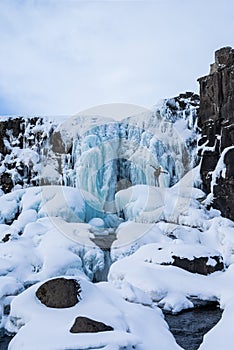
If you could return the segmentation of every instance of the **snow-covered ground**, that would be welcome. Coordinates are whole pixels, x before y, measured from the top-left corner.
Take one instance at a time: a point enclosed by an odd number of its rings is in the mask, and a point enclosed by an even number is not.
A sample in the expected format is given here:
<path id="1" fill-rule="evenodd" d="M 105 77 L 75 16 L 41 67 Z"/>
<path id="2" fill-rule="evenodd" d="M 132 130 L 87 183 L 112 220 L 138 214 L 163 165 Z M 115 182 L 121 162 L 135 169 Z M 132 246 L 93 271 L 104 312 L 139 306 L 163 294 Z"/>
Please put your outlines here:
<path id="1" fill-rule="evenodd" d="M 47 308 L 35 299 L 35 292 L 39 286 L 39 284 L 34 285 L 15 298 L 12 304 L 12 311 L 6 327 L 9 331 L 18 332 L 10 344 L 9 350 L 14 350 L 22 349 L 29 350 L 33 349 L 37 350 L 68 349 L 103 349 L 107 350 L 122 349 L 142 349 L 154 350 L 156 343 L 162 350 L 181 349 L 176 343 L 169 331 L 166 323 L 160 310 L 141 305 L 129 303 L 123 299 L 115 289 L 107 283 L 100 283 L 95 285 L 80 276 L 78 277 L 82 290 L 81 297 L 81 301 L 73 307 L 68 309 L 51 309 Z M 76 316 L 83 316 L 103 322 L 111 326 L 114 330 L 109 332 L 73 334 L 68 331 L 73 324 Z M 147 319 L 148 327 L 144 326 Z M 156 324 L 156 328 L 152 326 Z"/>
<path id="2" fill-rule="evenodd" d="M 234 337 L 231 327 L 234 317 L 234 223 L 222 217 L 219 211 L 213 209 L 207 210 L 206 205 L 212 201 L 211 195 L 208 200 L 200 189 L 199 165 L 194 168 L 195 152 L 191 145 L 196 140 L 195 125 L 196 111 L 187 103 L 185 111 L 180 109 L 176 100 L 172 99 L 165 102 L 151 114 L 127 118 L 121 123 L 108 119 L 88 118 L 76 116 L 60 124 L 57 130 L 69 154 L 61 160 L 62 171 L 59 175 L 53 167 L 56 160 L 51 148 L 47 148 L 48 154 L 40 155 L 45 162 L 42 166 L 41 178 L 51 176 L 53 181 L 62 176 L 65 184 L 73 187 L 54 185 L 16 189 L 0 197 L 0 328 L 4 328 L 10 333 L 17 333 L 9 345 L 9 350 L 62 350 L 66 349 L 141 350 L 166 350 L 181 349 L 175 341 L 164 319 L 161 309 L 174 313 L 194 307 L 194 300 L 217 301 L 224 310 L 221 320 L 205 337 L 200 350 L 233 349 Z M 40 285 L 56 277 L 79 280 L 81 288 L 81 300 L 74 307 L 53 309 L 42 304 L 35 294 Z M 180 259 L 207 259 L 206 266 L 215 268 L 218 258 L 223 264 L 223 270 L 204 275 L 190 272 L 173 265 L 176 257 Z M 113 331 L 95 333 L 71 333 L 70 330 L 77 316 L 84 316 L 111 326 Z M 154 187 L 154 172 L 150 165 L 160 166 L 169 172 L 160 176 L 159 187 Z M 117 236 L 111 246 L 106 246 L 104 251 L 97 245 L 100 240 L 108 240 L 109 234 Z M 107 262 L 111 265 L 107 281 L 95 283 L 96 277 L 104 274 Z M 214 184 L 218 175 L 225 176 L 225 164 L 221 161 L 212 178 Z M 10 144 L 12 156 L 25 158 L 26 166 L 32 151 L 16 153 Z M 126 177 L 131 180 L 127 185 L 120 183 Z M 35 158 L 32 164 L 40 164 L 34 152 Z"/>
<path id="3" fill-rule="evenodd" d="M 77 189 L 59 186 L 38 187 L 18 190 L 1 197 L 1 221 L 0 228 L 1 236 L 6 242 L 0 242 L 0 274 L 1 326 L 6 328 L 9 332 L 17 332 L 8 349 L 78 349 L 100 348 L 105 349 L 129 349 L 148 350 L 158 348 L 167 350 L 180 348 L 169 331 L 159 307 L 175 312 L 193 307 L 193 297 L 205 300 L 218 300 L 224 311 L 221 321 L 206 335 L 201 349 L 217 349 L 217 344 L 222 345 L 220 334 L 225 334 L 225 349 L 230 349 L 234 336 L 229 326 L 233 320 L 234 288 L 232 281 L 234 277 L 234 225 L 232 221 L 222 218 L 217 210 L 207 210 L 202 203 L 203 192 L 193 187 L 194 182 L 198 182 L 198 169 L 194 169 L 183 178 L 180 182 L 170 189 L 136 186 L 132 188 L 119 192 L 116 197 L 117 202 L 129 220 L 119 226 L 116 233 L 117 238 L 111 248 L 112 263 L 107 282 L 94 284 L 91 282 L 95 272 L 104 268 L 104 253 L 92 240 L 95 235 L 95 225 L 98 233 L 104 229 L 104 220 L 95 218 L 86 224 L 87 204 L 96 200 L 89 194 L 81 194 Z M 35 296 L 35 292 L 41 283 L 56 276 L 76 277 L 82 283 L 82 302 L 69 309 L 58 309 L 52 310 L 41 304 Z M 175 266 L 169 265 L 173 260 L 173 256 L 191 259 L 195 257 L 209 257 L 207 264 L 215 264 L 212 256 L 222 256 L 226 271 L 219 271 L 206 276 L 191 273 Z M 105 323 L 113 327 L 115 331 L 90 335 L 80 334 L 72 334 L 68 331 L 78 315 L 83 315 Z M 11 304 L 10 315 L 4 315 L 4 306 Z M 154 215 L 160 208 L 160 215 Z"/>

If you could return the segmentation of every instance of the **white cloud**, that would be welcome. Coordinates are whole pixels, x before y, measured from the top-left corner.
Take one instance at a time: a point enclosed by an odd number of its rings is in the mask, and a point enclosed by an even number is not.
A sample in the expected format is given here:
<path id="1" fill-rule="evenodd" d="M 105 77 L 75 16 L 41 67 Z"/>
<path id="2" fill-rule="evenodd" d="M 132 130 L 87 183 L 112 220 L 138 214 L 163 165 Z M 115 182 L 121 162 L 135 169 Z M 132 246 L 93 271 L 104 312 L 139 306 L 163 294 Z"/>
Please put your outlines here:
<path id="1" fill-rule="evenodd" d="M 0 4 L 0 40 L 1 44 L 0 65 L 0 99 L 2 106 L 0 113 L 41 114 L 74 114 L 82 110 L 96 105 L 115 102 L 133 103 L 149 107 L 163 97 L 172 96 L 186 90 L 198 90 L 196 78 L 208 72 L 208 65 L 212 60 L 213 51 L 221 46 L 233 44 L 233 12 L 234 6 L 232 0 L 220 1 L 205 1 L 199 0 L 195 3 L 182 0 L 146 1 L 80 1 L 70 0 L 26 1 L 2 0 Z"/>

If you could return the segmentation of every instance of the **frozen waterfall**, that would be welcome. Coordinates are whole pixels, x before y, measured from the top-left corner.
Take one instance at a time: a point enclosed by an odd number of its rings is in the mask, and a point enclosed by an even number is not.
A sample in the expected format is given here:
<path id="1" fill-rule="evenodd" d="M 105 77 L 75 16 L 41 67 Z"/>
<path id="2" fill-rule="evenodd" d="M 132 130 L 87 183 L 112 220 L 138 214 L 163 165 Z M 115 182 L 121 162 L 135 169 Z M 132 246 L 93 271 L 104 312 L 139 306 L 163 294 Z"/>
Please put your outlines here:
<path id="1" fill-rule="evenodd" d="M 53 169 L 57 169 L 62 183 L 66 186 L 71 186 L 90 193 L 97 199 L 104 213 L 116 213 L 115 202 L 115 195 L 118 191 L 138 184 L 155 185 L 154 172 L 154 167 L 161 167 L 166 173 L 159 175 L 159 187 L 169 187 L 173 185 L 195 165 L 195 153 L 194 149 L 196 144 L 196 108 L 187 103 L 185 110 L 172 111 L 170 106 L 172 99 L 164 101 L 160 109 L 130 117 L 118 122 L 109 118 L 89 116 L 76 116 L 69 119 L 57 128 L 56 135 L 62 140 L 58 141 L 64 146 L 59 150 L 53 151 L 53 141 L 50 149 L 42 173 L 48 173 L 47 169 L 53 162 Z"/>

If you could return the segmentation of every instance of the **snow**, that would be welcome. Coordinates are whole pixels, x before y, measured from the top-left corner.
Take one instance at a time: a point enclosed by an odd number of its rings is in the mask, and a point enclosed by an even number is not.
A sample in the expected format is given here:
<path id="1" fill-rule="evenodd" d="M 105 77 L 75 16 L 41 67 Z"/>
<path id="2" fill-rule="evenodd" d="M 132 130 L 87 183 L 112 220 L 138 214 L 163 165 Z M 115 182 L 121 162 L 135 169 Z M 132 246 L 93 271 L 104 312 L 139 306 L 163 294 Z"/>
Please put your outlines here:
<path id="1" fill-rule="evenodd" d="M 115 310 L 108 314 L 99 312 L 98 302 L 91 306 L 87 304 L 83 314 L 111 325 L 118 323 L 114 336 L 97 334 L 92 337 L 82 335 L 79 341 L 81 348 L 116 346 L 116 350 L 124 346 L 133 346 L 141 350 L 154 349 L 156 339 L 161 348 L 170 349 L 178 348 L 165 323 L 158 307 L 174 313 L 193 306 L 193 297 L 205 300 L 218 300 L 227 311 L 233 296 L 233 286 L 227 282 L 232 278 L 233 270 L 234 241 L 233 236 L 234 224 L 230 220 L 222 218 L 217 210 L 207 211 L 200 201 L 204 194 L 198 189 L 191 187 L 197 180 L 197 168 L 190 172 L 176 185 L 168 189 L 162 188 L 149 188 L 146 192 L 143 184 L 120 192 L 125 195 L 120 197 L 127 210 L 132 205 L 132 211 L 138 210 L 139 206 L 152 215 L 158 207 L 165 217 L 172 217 L 171 210 L 176 210 L 176 221 L 145 222 L 144 216 L 142 222 L 128 221 L 120 225 L 116 231 L 116 239 L 111 248 L 112 265 L 108 277 L 108 282 L 95 285 L 105 296 L 105 301 L 100 302 L 100 310 L 106 309 L 110 302 L 122 315 L 116 318 L 122 320 L 119 324 L 115 319 Z M 104 269 L 104 254 L 92 240 L 99 230 L 103 234 L 104 220 L 95 216 L 88 223 L 80 222 L 86 215 L 85 199 L 76 188 L 48 186 L 45 191 L 43 187 L 20 189 L 2 197 L 1 203 L 10 203 L 2 216 L 4 222 L 0 226 L 2 237 L 7 233 L 11 234 L 10 241 L 0 244 L 1 258 L 1 286 L 2 294 L 0 300 L 2 307 L 11 301 L 12 312 L 9 317 L 2 314 L 2 324 L 10 331 L 19 331 L 12 341 L 9 349 L 28 349 L 36 344 L 42 348 L 59 349 L 55 339 L 69 349 L 75 348 L 74 334 L 68 334 L 68 327 L 81 312 L 75 312 L 68 323 L 69 311 L 60 318 L 40 304 L 40 313 L 34 295 L 36 282 L 59 276 L 75 276 L 82 280 L 92 279 L 96 272 Z M 206 256 L 211 267 L 216 263 L 212 257 L 221 255 L 227 268 L 225 272 L 217 272 L 207 276 L 190 273 L 174 266 L 160 264 L 173 263 L 173 255 L 191 259 L 195 257 Z M 149 325 L 146 338 L 142 322 L 146 318 L 157 324 L 158 333 Z M 173 204 L 171 199 L 176 200 L 176 196 L 181 199 L 181 206 Z M 49 333 L 48 326 L 54 322 L 56 326 Z M 157 193 L 164 193 L 163 202 L 157 197 Z M 92 289 L 94 285 L 90 282 L 84 282 Z M 219 324 L 227 322 L 224 315 Z M 23 292 L 25 286 L 34 285 Z M 87 197 L 94 201 L 93 197 L 88 193 Z M 118 325 L 126 322 L 124 327 Z M 48 340 L 45 345 L 42 339 Z M 109 315 L 108 321 L 104 316 Z M 14 218 L 17 212 L 19 217 Z"/>
<path id="2" fill-rule="evenodd" d="M 6 129 L 3 135 L 3 142 L 5 146 L 4 156 L 0 153 L 0 173 L 4 172 L 10 180 L 10 186 L 16 187 L 14 186 L 28 187 L 39 183 L 39 175 L 41 163 L 41 150 L 46 144 L 55 125 L 49 118 L 31 117 L 10 117 L 1 119 L 1 122 L 5 122 L 2 127 Z M 4 187 L 0 186 L 3 190 Z"/>
<path id="3" fill-rule="evenodd" d="M 189 98 L 184 100 L 186 107 L 183 111 L 175 99 L 164 101 L 152 112 L 130 117 L 118 122 L 108 118 L 77 116 L 65 120 L 57 129 L 68 153 L 61 156 L 61 168 L 59 172 L 57 156 L 48 142 L 39 156 L 35 149 L 27 147 L 27 141 L 33 140 L 38 132 L 48 138 L 53 124 L 49 123 L 33 125 L 26 121 L 25 146 L 22 151 L 10 131 L 6 143 L 10 152 L 0 165 L 0 172 L 6 170 L 8 164 L 24 162 L 28 169 L 32 167 L 36 176 L 42 164 L 41 179 L 57 185 L 26 188 L 16 188 L 7 195 L 1 193 L 0 210 L 0 314 L 1 328 L 17 333 L 9 345 L 9 350 L 29 350 L 89 349 L 120 350 L 124 348 L 140 350 L 166 350 L 181 349 L 176 343 L 164 319 L 161 309 L 174 313 L 194 307 L 194 299 L 218 301 L 224 310 L 221 320 L 205 337 L 200 349 L 207 350 L 217 348 L 231 350 L 234 339 L 232 328 L 234 309 L 234 223 L 228 219 L 222 218 L 219 211 L 206 208 L 205 194 L 198 188 L 201 182 L 199 165 L 194 168 L 196 157 L 192 145 L 196 140 L 195 110 L 189 107 Z M 82 290 L 81 301 L 71 309 L 51 309 L 40 303 L 35 294 L 38 287 L 46 281 L 59 276 L 78 279 Z M 188 259 L 207 257 L 207 265 L 216 267 L 215 255 L 223 259 L 224 271 L 218 271 L 207 276 L 194 274 L 172 265 L 175 256 Z M 85 316 L 105 323 L 113 327 L 114 331 L 91 334 L 73 334 L 69 332 L 77 316 Z M 109 250 L 103 251 L 95 244 L 95 240 L 115 232 L 116 238 Z M 212 187 L 219 176 L 225 176 L 224 156 L 233 147 L 224 150 L 215 170 L 212 175 Z M 92 283 L 96 276 L 104 273 L 106 260 L 111 264 L 107 282 Z M 159 187 L 154 187 L 154 171 L 151 166 L 160 166 L 169 173 L 159 177 Z M 11 303 L 10 315 L 6 315 L 4 309 Z M 202 152 L 209 150 L 204 143 Z M 59 181 L 66 186 L 58 186 Z M 12 168 L 12 175 L 17 176 Z"/>
<path id="4" fill-rule="evenodd" d="M 193 187 L 198 175 L 199 167 L 196 167 L 186 174 L 177 184 L 170 188 L 163 188 L 144 185 L 137 185 L 124 190 L 119 191 L 115 197 L 117 212 L 123 211 L 126 219 L 132 221 L 150 223 L 156 222 L 162 220 L 167 220 L 168 222 L 181 223 L 184 218 L 181 218 L 181 215 L 191 216 L 187 220 L 192 219 L 190 220 L 196 219 L 196 209 L 192 202 L 197 199 L 203 198 L 204 194 L 201 190 Z M 189 210 L 193 211 L 192 216 L 186 214 Z M 199 216 L 201 212 L 200 210 L 198 216 Z"/>
<path id="5" fill-rule="evenodd" d="M 192 305 L 187 298 L 189 296 L 195 296 L 203 300 L 215 300 L 219 298 L 217 287 L 213 275 L 223 274 L 221 273 L 215 273 L 211 276 L 204 276 L 188 272 L 174 266 L 169 265 L 167 266 L 161 265 L 151 259 L 149 254 L 146 261 L 141 255 L 134 254 L 117 261 L 111 266 L 108 279 L 115 287 L 119 289 L 123 297 L 132 302 L 145 303 L 148 299 L 148 304 L 157 303 L 169 310 L 169 303 L 171 306 L 170 311 L 174 313 L 178 312 Z M 149 247 L 145 245 L 146 249 Z M 128 292 L 130 288 L 131 293 Z"/>
<path id="6" fill-rule="evenodd" d="M 82 222 L 87 215 L 86 203 L 84 198 L 77 189 L 55 186 L 49 186 L 42 188 L 30 188 L 18 190 L 6 195 L 3 195 L 1 199 L 1 215 L 0 234 L 2 239 L 8 235 L 9 239 L 6 243 L 0 242 L 0 281 L 2 282 L 1 289 L 5 290 L 9 284 L 6 278 L 11 278 L 13 282 L 25 287 L 35 282 L 59 275 L 76 275 L 83 272 L 92 280 L 95 273 L 104 269 L 104 255 L 100 248 L 95 245 L 91 239 L 94 237 L 89 224 Z M 0 305 L 4 304 L 6 298 L 3 295 L 0 299 Z M 95 201 L 90 194 L 87 196 L 91 203 Z M 9 294 L 13 293 L 9 286 Z"/>
<path id="7" fill-rule="evenodd" d="M 133 253 L 143 245 L 148 244 L 154 242 L 166 242 L 171 240 L 163 234 L 159 227 L 153 224 L 138 223 L 127 221 L 119 226 L 116 232 L 116 239 L 113 243 L 111 249 L 111 253 L 112 261 L 117 260 L 125 256 L 127 256 Z"/>
<path id="8" fill-rule="evenodd" d="M 80 222 L 84 221 L 85 217 L 85 204 L 84 199 L 80 191 L 72 188 L 64 188 L 61 186 L 44 186 L 41 193 L 42 200 L 42 204 L 40 209 L 38 213 L 39 217 L 49 216 L 50 217 L 62 217 L 65 221 Z"/>
<path id="9" fill-rule="evenodd" d="M 227 350 L 231 350 L 233 347 L 233 343 L 234 339 L 233 332 L 230 331 L 230 325 L 232 325 L 234 320 L 233 318 L 234 312 L 234 303 L 232 300 L 225 308 L 220 322 L 204 336 L 204 340 L 199 349 L 202 350 L 211 350 L 217 348 L 221 348 Z"/>
<path id="10" fill-rule="evenodd" d="M 94 285 L 86 280 L 79 276 L 78 281 L 81 286 L 81 301 L 72 308 L 64 309 L 51 309 L 46 307 L 35 298 L 35 293 L 41 283 L 33 286 L 29 288 L 18 296 L 13 299 L 10 316 L 5 328 L 10 332 L 17 331 L 17 334 L 11 342 L 9 346 L 9 350 L 20 349 L 42 349 L 46 350 L 66 348 L 71 349 L 88 349 L 93 348 L 118 349 L 135 346 L 136 350 L 147 350 L 154 349 L 156 343 L 160 345 L 160 349 L 180 349 L 170 333 L 162 315 L 161 311 L 152 309 L 144 306 L 131 304 L 123 300 L 116 291 L 112 288 L 107 283 Z M 70 333 L 69 330 L 74 322 L 75 318 L 81 315 L 104 323 L 114 327 L 113 331 L 92 334 L 88 333 L 74 334 Z M 151 327 L 144 329 L 144 316 L 150 324 L 157 324 L 157 328 Z"/>
<path id="11" fill-rule="evenodd" d="M 234 146 L 229 146 L 231 147 L 226 147 L 221 154 L 216 166 L 216 167 L 212 173 L 211 189 L 211 193 L 213 193 L 213 189 L 216 184 L 216 180 L 221 176 L 224 178 L 225 178 L 226 170 L 226 166 L 224 162 L 225 155 L 231 150 L 234 149 Z"/>
<path id="12" fill-rule="evenodd" d="M 92 227 L 96 228 L 100 228 L 100 229 L 104 228 L 104 221 L 102 219 L 98 218 L 94 218 L 90 220 L 89 223 Z"/>
<path id="13" fill-rule="evenodd" d="M 216 272 L 210 275 L 206 276 L 191 273 L 174 266 L 168 265 L 160 265 L 160 256 L 153 259 L 150 253 L 152 247 L 145 246 L 145 255 L 137 252 L 130 256 L 117 261 L 111 266 L 108 279 L 115 287 L 119 289 L 123 297 L 132 302 L 142 303 L 155 304 L 162 307 L 166 310 L 176 313 L 184 309 L 193 307 L 192 300 L 195 297 L 202 300 L 220 300 L 222 308 L 229 299 L 234 297 L 232 283 L 227 283 L 228 279 L 233 272 L 233 266 L 231 266 L 224 272 Z"/>
<path id="14" fill-rule="evenodd" d="M 19 198 L 20 197 L 12 195 L 12 193 L 9 194 L 9 195 L 1 197 L 0 206 L 0 224 L 3 223 L 8 223 L 12 221 L 17 213 L 19 209 L 19 205 L 18 202 Z M 19 196 L 23 193 L 19 190 L 18 195 L 19 193 Z"/>
<path id="15" fill-rule="evenodd" d="M 177 239 L 178 240 L 172 240 L 169 242 L 164 242 L 148 244 L 139 248 L 134 254 L 134 258 L 137 259 L 155 264 L 160 264 L 164 263 L 166 264 L 173 263 L 174 260 L 173 255 L 181 258 L 186 258 L 190 260 L 194 258 L 204 257 L 209 256 L 219 256 L 219 252 L 212 250 L 208 250 L 207 247 L 203 246 L 200 244 L 185 244 L 181 241 Z"/>
<path id="16" fill-rule="evenodd" d="M 24 211 L 31 210 L 28 214 L 32 215 L 32 210 L 36 211 L 39 217 L 49 216 L 52 220 L 53 217 L 60 217 L 69 222 L 80 222 L 89 221 L 95 213 L 98 214 L 101 212 L 100 204 L 97 199 L 87 192 L 74 188 L 62 186 L 43 186 L 39 187 L 33 187 L 25 189 L 20 189 L 2 196 L 0 204 L 0 223 L 11 223 L 17 214 L 22 211 L 22 215 L 26 215 Z M 19 216 L 18 220 L 23 220 L 23 216 Z"/>

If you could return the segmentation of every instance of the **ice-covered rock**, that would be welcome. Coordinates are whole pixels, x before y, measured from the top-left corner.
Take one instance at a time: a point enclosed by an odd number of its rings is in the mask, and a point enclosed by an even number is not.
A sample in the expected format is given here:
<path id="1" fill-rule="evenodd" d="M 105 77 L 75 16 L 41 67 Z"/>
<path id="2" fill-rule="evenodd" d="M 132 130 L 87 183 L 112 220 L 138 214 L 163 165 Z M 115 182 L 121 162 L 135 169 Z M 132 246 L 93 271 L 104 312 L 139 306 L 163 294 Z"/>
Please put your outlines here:
<path id="1" fill-rule="evenodd" d="M 42 160 L 42 167 L 41 178 L 42 182 L 56 184 L 61 177 L 64 185 L 75 187 L 92 194 L 99 200 L 101 208 L 104 213 L 116 213 L 114 198 L 115 193 L 132 185 L 142 184 L 155 185 L 154 172 L 153 167 L 160 167 L 165 171 L 159 178 L 159 186 L 168 187 L 174 184 L 189 170 L 194 166 L 196 155 L 196 116 L 198 104 L 195 103 L 196 98 L 190 94 L 175 100 L 176 108 L 172 107 L 169 100 L 165 100 L 161 107 L 141 114 L 124 119 L 120 122 L 105 117 L 77 115 L 67 120 L 56 129 L 52 135 L 46 156 Z"/>
<path id="2" fill-rule="evenodd" d="M 39 174 L 40 173 L 41 157 L 43 150 L 47 143 L 55 127 L 55 123 L 47 117 L 15 117 L 5 118 L 1 117 L 0 126 L 0 132 L 1 136 L 0 143 L 0 189 L 7 193 L 11 191 L 12 189 L 25 187 L 39 185 L 40 181 Z"/>

